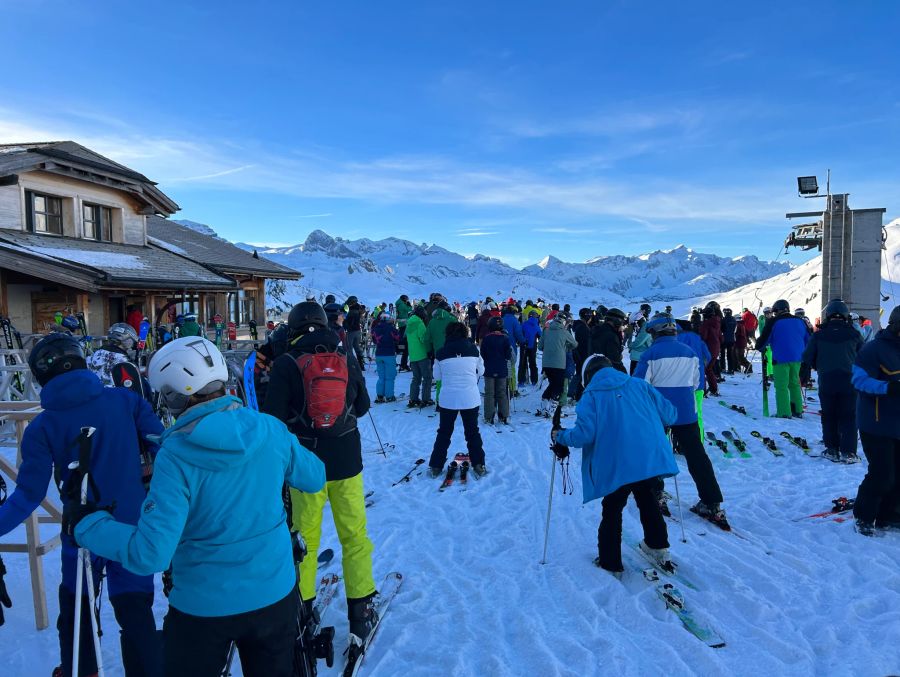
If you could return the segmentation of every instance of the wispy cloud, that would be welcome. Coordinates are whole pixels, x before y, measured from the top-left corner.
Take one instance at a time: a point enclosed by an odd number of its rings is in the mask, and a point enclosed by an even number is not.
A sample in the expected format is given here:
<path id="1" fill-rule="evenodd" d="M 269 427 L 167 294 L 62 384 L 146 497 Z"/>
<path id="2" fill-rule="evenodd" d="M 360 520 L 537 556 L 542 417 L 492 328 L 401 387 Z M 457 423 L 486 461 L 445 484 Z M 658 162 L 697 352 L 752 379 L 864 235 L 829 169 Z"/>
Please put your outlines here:
<path id="1" fill-rule="evenodd" d="M 593 229 L 580 228 L 558 227 L 546 227 L 544 228 L 533 228 L 531 232 L 566 234 L 589 234 L 595 232 Z"/>
<path id="2" fill-rule="evenodd" d="M 516 210 L 549 227 L 567 217 L 620 217 L 661 229 L 689 221 L 693 230 L 718 229 L 723 221 L 781 224 L 786 208 L 770 196 L 786 193 L 773 177 L 774 171 L 758 181 L 744 180 L 740 189 L 726 184 L 701 186 L 664 177 L 641 178 L 631 181 L 620 178 L 586 178 L 579 174 L 561 175 L 551 169 L 543 172 L 502 164 L 478 165 L 438 155 L 376 157 L 364 160 L 343 158 L 341 152 L 293 147 L 278 153 L 261 150 L 257 144 L 179 136 L 149 135 L 141 128 L 115 129 L 113 134 L 103 134 L 72 119 L 34 118 L 16 111 L 0 108 L 0 141 L 7 142 L 70 138 L 158 180 L 163 190 L 176 190 L 184 181 L 172 177 L 191 177 L 190 185 L 222 189 L 320 199 L 348 199 L 381 204 L 439 204 L 475 209 Z M 497 226 L 484 223 L 458 233 L 462 238 L 498 234 Z"/>
<path id="3" fill-rule="evenodd" d="M 333 213 L 324 213 L 320 214 L 316 214 L 300 215 L 294 218 L 304 219 L 317 218 L 322 218 L 331 217 Z"/>
<path id="4" fill-rule="evenodd" d="M 238 173 L 255 167 L 252 164 L 202 175 L 170 180 L 173 183 L 189 182 L 204 181 L 222 177 Z"/>

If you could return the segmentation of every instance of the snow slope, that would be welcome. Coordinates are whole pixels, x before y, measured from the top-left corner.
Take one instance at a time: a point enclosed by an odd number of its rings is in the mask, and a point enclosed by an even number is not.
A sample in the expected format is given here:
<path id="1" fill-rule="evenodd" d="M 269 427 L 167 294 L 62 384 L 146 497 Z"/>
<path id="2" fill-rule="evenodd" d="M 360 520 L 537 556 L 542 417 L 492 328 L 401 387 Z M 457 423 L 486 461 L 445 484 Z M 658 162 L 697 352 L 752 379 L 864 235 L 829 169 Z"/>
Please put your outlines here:
<path id="1" fill-rule="evenodd" d="M 803 307 L 810 317 L 818 317 L 822 307 L 829 299 L 821 299 L 821 273 L 822 257 L 820 255 L 789 271 L 771 278 L 739 287 L 724 294 L 707 295 L 700 303 L 715 299 L 724 307 L 740 308 L 748 307 L 755 312 L 781 298 L 788 299 L 792 308 Z M 882 305 L 885 318 L 900 300 L 896 294 L 900 289 L 900 227 L 900 219 L 896 219 L 885 226 L 886 239 L 881 268 L 881 292 L 884 300 Z"/>
<path id="2" fill-rule="evenodd" d="M 660 301 L 685 300 L 712 293 L 721 293 L 738 285 L 769 277 L 790 269 L 790 264 L 762 262 L 751 256 L 730 259 L 694 252 L 684 246 L 634 257 L 616 256 L 599 257 L 582 264 L 566 263 L 549 255 L 538 264 L 518 270 L 496 259 L 479 255 L 466 257 L 435 245 L 417 244 L 397 238 L 347 240 L 332 237 L 320 230 L 314 230 L 302 245 L 257 250 L 259 254 L 303 273 L 303 280 L 284 284 L 274 305 L 288 306 L 311 293 L 318 297 L 331 292 L 343 298 L 353 293 L 371 305 L 382 301 L 393 302 L 402 292 L 420 298 L 439 290 L 462 302 L 482 298 L 486 295 L 563 300 L 577 306 L 585 305 L 630 306 L 645 300 Z M 238 243 L 249 250 L 252 246 Z"/>
<path id="3" fill-rule="evenodd" d="M 717 628 L 728 646 L 710 650 L 686 631 L 634 569 L 621 582 L 593 566 L 600 504 L 581 504 L 580 451 L 573 450 L 571 473 L 574 495 L 563 495 L 557 471 L 547 565 L 540 565 L 552 457 L 548 449 L 549 422 L 528 412 L 537 406 L 539 391 L 531 390 L 515 402 L 511 428 L 481 427 L 491 475 L 439 494 L 437 481 L 415 476 L 412 482 L 390 487 L 420 458 L 428 459 L 437 423 L 431 411 L 409 412 L 400 405 L 375 405 L 372 414 L 388 452 L 382 457 L 370 420 L 362 420 L 366 488 L 375 492 L 368 514 L 377 580 L 390 570 L 402 571 L 406 579 L 361 672 L 372 677 L 452 675 L 460 677 L 539 675 L 710 675 L 879 676 L 900 673 L 900 581 L 897 571 L 900 533 L 869 540 L 856 534 L 850 521 L 796 518 L 829 508 L 832 497 L 854 495 L 867 467 L 838 465 L 805 455 L 778 436 L 780 429 L 808 438 L 819 453 L 819 417 L 809 414 L 802 420 L 749 419 L 706 399 L 704 414 L 709 431 L 735 427 L 750 446 L 751 459 L 728 459 L 708 448 L 726 500 L 724 505 L 735 528 L 744 538 L 720 531 L 686 511 L 698 498 L 688 473 L 678 476 L 688 542 L 681 543 L 678 523 L 668 519 L 672 555 L 699 590 L 684 590 L 689 606 Z M 58 659 L 56 630 L 34 631 L 26 558 L 6 553 L 7 579 L 14 605 L 3 628 L 3 675 L 48 675 Z M 734 376 L 721 386 L 722 397 L 760 418 L 760 376 Z M 114 616 L 104 595 L 105 659 L 111 675 L 122 675 Z M 59 550 L 44 558 L 52 619 L 56 616 Z M 325 617 L 343 643 L 347 633 L 346 606 L 340 596 Z M 785 456 L 777 459 L 749 435 L 753 428 L 776 438 Z M 641 528 L 632 502 L 626 510 L 624 528 L 629 537 L 639 538 Z M 340 548 L 330 517 L 326 514 L 322 547 Z M 160 623 L 165 612 L 165 599 L 159 591 L 154 608 Z M 341 644 L 333 670 L 320 663 L 322 675 L 339 675 Z M 450 455 L 466 449 L 458 427 Z M 407 392 L 410 375 L 399 375 L 397 393 Z M 374 392 L 374 373 L 368 372 L 369 388 Z M 24 538 L 21 527 L 11 536 Z M 562 423 L 572 425 L 572 412 Z M 11 460 L 14 450 L 1 450 Z"/>

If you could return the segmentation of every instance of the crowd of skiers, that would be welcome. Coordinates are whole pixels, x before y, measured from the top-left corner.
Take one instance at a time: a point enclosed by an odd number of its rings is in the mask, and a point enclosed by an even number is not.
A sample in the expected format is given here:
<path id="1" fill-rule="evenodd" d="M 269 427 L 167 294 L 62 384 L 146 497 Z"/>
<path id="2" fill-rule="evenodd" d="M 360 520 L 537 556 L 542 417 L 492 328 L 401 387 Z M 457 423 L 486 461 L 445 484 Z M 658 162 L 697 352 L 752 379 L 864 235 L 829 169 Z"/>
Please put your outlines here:
<path id="1" fill-rule="evenodd" d="M 215 344 L 197 335 L 172 340 L 151 356 L 145 394 L 175 419 L 166 429 L 145 396 L 114 386 L 111 370 L 133 359 L 139 331 L 129 322 L 112 325 L 102 348 L 86 357 L 80 340 L 62 330 L 37 342 L 28 363 L 41 389 L 42 412 L 26 430 L 17 488 L 0 510 L 0 536 L 18 526 L 44 499 L 51 476 L 64 502 L 59 629 L 62 677 L 72 675 L 78 548 L 90 550 L 97 588 L 104 571 L 121 634 L 123 664 L 128 675 L 219 675 L 234 644 L 247 675 L 311 674 L 316 657 L 300 639 L 315 620 L 316 562 L 326 501 L 341 543 L 350 630 L 349 652 L 360 651 L 377 622 L 372 544 L 367 529 L 359 418 L 371 413 L 364 372 L 368 360 L 376 364 L 375 404 L 395 402 L 397 371 L 412 372 L 407 408 L 436 406 L 439 416 L 427 476 L 442 475 L 456 419 L 461 418 L 473 472 L 481 478 L 488 473 L 480 425 L 508 424 L 511 402 L 526 385 L 541 390 L 539 415 L 577 401 L 574 426 L 552 431 L 552 451 L 563 460 L 574 446 L 581 449 L 584 501 L 602 499 L 597 565 L 612 572 L 621 572 L 622 512 L 630 494 L 635 496 L 645 533 L 640 549 L 662 567 L 669 567 L 666 479 L 679 473 L 671 451 L 682 454 L 700 499 L 690 510 L 728 531 L 722 492 L 705 448 L 702 415 L 704 396 L 716 396 L 726 374 L 751 371 L 747 350 L 760 352 L 764 384 L 773 379 L 777 417 L 803 417 L 812 370 L 817 373 L 825 458 L 856 463 L 858 433 L 869 465 L 854 506 L 858 532 L 871 536 L 879 526 L 896 525 L 900 515 L 900 307 L 894 309 L 884 330 L 867 332 L 842 300 L 830 301 L 816 325 L 782 299 L 756 316 L 745 308 L 740 316 L 712 301 L 683 320 L 645 305 L 630 315 L 618 308 L 580 308 L 575 316 L 569 305 L 512 299 L 453 304 L 438 292 L 414 301 L 406 295 L 368 310 L 353 295 L 340 304 L 334 296 L 298 303 L 258 350 L 254 381 L 259 412 L 225 392 L 232 375 Z M 165 571 L 170 607 L 159 643 L 152 613 L 154 573 Z M 97 671 L 91 635 L 79 637 L 80 677 Z M 90 458 L 80 457 L 74 442 L 84 428 L 95 428 Z M 86 503 L 75 484 L 87 469 L 91 478 Z M 82 628 L 88 628 L 91 609 L 81 604 Z"/>

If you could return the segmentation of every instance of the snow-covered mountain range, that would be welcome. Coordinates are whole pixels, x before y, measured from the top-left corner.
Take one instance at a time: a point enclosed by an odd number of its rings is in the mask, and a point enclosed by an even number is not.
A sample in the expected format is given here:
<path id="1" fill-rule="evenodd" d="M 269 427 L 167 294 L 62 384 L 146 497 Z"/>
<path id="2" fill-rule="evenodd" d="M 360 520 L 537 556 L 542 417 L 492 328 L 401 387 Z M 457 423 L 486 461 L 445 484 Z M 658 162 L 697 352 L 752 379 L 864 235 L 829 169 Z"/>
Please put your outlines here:
<path id="1" fill-rule="evenodd" d="M 433 291 L 440 291 L 453 300 L 466 301 L 491 295 L 557 299 L 577 305 L 631 306 L 642 301 L 688 304 L 698 297 L 715 294 L 792 270 L 787 262 L 764 262 L 751 255 L 732 259 L 696 252 L 684 246 L 637 256 L 601 256 L 582 263 L 567 263 L 549 255 L 540 263 L 518 270 L 497 259 L 480 255 L 467 257 L 435 245 L 419 244 L 398 238 L 345 240 L 315 229 L 301 245 L 259 249 L 241 242 L 237 245 L 304 273 L 301 281 L 285 283 L 281 301 L 290 303 L 312 294 L 318 297 L 329 292 L 341 297 L 354 293 L 368 302 L 394 301 L 402 292 L 414 297 L 425 297 Z"/>

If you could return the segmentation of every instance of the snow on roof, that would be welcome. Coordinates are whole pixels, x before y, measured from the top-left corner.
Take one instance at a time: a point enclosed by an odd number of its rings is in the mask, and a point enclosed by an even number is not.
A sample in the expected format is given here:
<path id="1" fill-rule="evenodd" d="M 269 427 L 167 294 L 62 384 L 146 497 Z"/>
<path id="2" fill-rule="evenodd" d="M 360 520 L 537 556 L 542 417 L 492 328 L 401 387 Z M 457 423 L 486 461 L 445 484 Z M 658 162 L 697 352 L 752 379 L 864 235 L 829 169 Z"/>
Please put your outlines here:
<path id="1" fill-rule="evenodd" d="M 81 250 L 70 248 L 56 248 L 31 246 L 31 250 L 62 260 L 66 260 L 100 269 L 113 268 L 121 269 L 140 270 L 146 269 L 146 265 L 138 256 L 116 252 L 108 252 Z"/>

